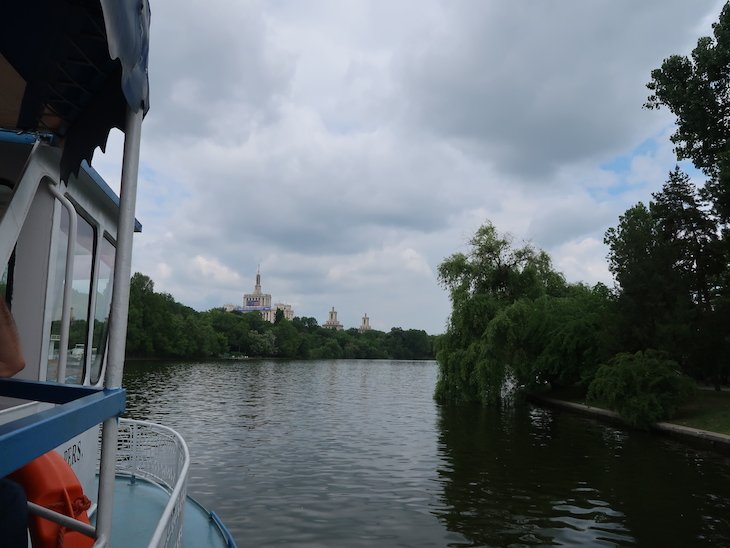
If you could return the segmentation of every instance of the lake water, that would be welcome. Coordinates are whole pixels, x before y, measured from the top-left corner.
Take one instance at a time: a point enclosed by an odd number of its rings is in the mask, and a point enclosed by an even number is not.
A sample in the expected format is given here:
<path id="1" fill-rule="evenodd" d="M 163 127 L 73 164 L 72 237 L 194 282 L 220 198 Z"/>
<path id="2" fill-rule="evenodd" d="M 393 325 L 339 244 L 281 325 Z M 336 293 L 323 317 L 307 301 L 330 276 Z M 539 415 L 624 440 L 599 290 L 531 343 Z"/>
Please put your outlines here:
<path id="1" fill-rule="evenodd" d="M 730 458 L 650 434 L 623 430 L 569 413 L 524 405 L 500 412 L 475 406 L 439 406 L 431 399 L 438 372 L 436 362 L 361 361 L 251 361 L 204 363 L 131 363 L 123 379 L 128 390 L 128 417 L 156 421 L 177 429 L 188 442 L 192 458 L 189 492 L 209 508 L 217 510 L 241 546 L 289 545 L 298 547 L 403 546 L 528 546 L 541 545 L 606 546 L 625 545 L 670 547 L 730 546 Z"/>

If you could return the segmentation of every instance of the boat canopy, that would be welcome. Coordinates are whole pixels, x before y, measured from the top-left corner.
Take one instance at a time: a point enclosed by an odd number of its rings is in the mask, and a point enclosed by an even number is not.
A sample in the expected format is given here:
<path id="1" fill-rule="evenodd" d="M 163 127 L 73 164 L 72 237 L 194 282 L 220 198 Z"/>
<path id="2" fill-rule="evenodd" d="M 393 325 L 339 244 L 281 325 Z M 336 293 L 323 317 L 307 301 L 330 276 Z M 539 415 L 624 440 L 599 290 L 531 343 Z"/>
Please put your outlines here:
<path id="1" fill-rule="evenodd" d="M 149 107 L 148 58 L 150 11 L 148 0 L 34 0 L 4 2 L 0 19 L 0 96 L 0 127 L 45 135 L 62 148 L 60 171 L 62 180 L 68 180 L 69 173 L 77 174 L 82 160 L 90 161 L 97 145 L 104 151 L 109 132 L 114 126 L 124 132 L 127 108 L 146 113 Z"/>

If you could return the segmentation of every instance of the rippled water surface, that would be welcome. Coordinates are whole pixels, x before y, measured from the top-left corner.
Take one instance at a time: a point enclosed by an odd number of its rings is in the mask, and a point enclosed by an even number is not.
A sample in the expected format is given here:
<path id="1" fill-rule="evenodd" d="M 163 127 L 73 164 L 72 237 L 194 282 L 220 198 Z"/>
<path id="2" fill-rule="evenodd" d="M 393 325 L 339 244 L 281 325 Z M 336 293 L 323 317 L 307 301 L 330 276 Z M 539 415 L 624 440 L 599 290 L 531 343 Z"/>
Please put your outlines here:
<path id="1" fill-rule="evenodd" d="M 192 458 L 189 492 L 223 517 L 241 547 L 286 544 L 294 546 L 519 546 L 552 545 L 613 546 L 730 546 L 730 458 L 644 433 L 623 431 L 582 417 L 526 405 L 500 412 L 474 406 L 440 407 L 431 399 L 438 371 L 435 362 L 359 361 L 252 361 L 204 363 L 131 363 L 125 373 L 129 417 L 156 421 L 176 428 L 188 441 Z"/>

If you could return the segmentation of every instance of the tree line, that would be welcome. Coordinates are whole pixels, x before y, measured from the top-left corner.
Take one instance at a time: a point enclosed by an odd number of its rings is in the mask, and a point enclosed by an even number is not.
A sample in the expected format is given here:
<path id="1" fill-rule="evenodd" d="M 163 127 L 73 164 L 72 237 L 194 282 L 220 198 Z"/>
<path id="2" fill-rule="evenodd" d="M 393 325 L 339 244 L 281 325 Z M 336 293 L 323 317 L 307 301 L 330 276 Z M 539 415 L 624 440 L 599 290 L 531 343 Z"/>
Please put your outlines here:
<path id="1" fill-rule="evenodd" d="M 221 308 L 199 312 L 176 301 L 170 294 L 155 292 L 153 281 L 146 275 L 135 273 L 131 278 L 127 344 L 127 355 L 134 358 L 211 358 L 237 356 L 312 359 L 421 359 L 432 358 L 434 337 L 421 330 L 394 328 L 387 332 L 372 330 L 361 333 L 356 329 L 336 331 L 319 326 L 317 320 L 311 317 L 295 317 L 289 322 L 279 310 L 273 324 L 265 320 L 257 313 L 227 312 Z"/>
<path id="2" fill-rule="evenodd" d="M 668 417 L 693 394 L 694 381 L 719 385 L 728 381 L 730 367 L 730 73 L 730 2 L 713 28 L 715 37 L 701 37 L 690 58 L 674 55 L 652 72 L 646 108 L 668 108 L 677 118 L 677 130 L 672 137 L 678 160 L 689 160 L 708 177 L 699 189 L 678 166 L 669 173 L 662 190 L 653 194 L 647 204 L 640 202 L 626 211 L 605 235 L 609 268 L 615 279 L 615 286 L 572 284 L 553 268 L 549 255 L 528 245 L 516 246 L 508 235 L 501 235 L 489 221 L 479 229 L 469 243 L 469 252 L 452 254 L 439 265 L 439 281 L 450 293 L 452 312 L 446 334 L 438 341 L 439 378 L 435 397 L 442 401 L 478 401 L 497 404 L 510 394 L 545 388 L 580 387 L 591 401 L 599 401 L 620 412 L 629 422 L 641 426 Z"/>

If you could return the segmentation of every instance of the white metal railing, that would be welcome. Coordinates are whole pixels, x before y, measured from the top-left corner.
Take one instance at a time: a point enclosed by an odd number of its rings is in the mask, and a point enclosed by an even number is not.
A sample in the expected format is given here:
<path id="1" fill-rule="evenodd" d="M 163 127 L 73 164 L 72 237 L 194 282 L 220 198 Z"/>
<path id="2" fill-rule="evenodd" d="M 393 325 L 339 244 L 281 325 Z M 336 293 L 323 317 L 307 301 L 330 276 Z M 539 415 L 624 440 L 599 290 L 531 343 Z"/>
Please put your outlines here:
<path id="1" fill-rule="evenodd" d="M 119 425 L 116 465 L 116 474 L 138 478 L 157 484 L 170 493 L 170 498 L 161 516 L 157 527 L 149 543 L 150 547 L 171 547 L 179 545 L 182 532 L 183 513 L 186 497 L 187 480 L 190 458 L 186 443 L 180 435 L 172 429 L 155 423 L 120 418 Z M 116 523 L 116 527 L 125 526 Z"/>

